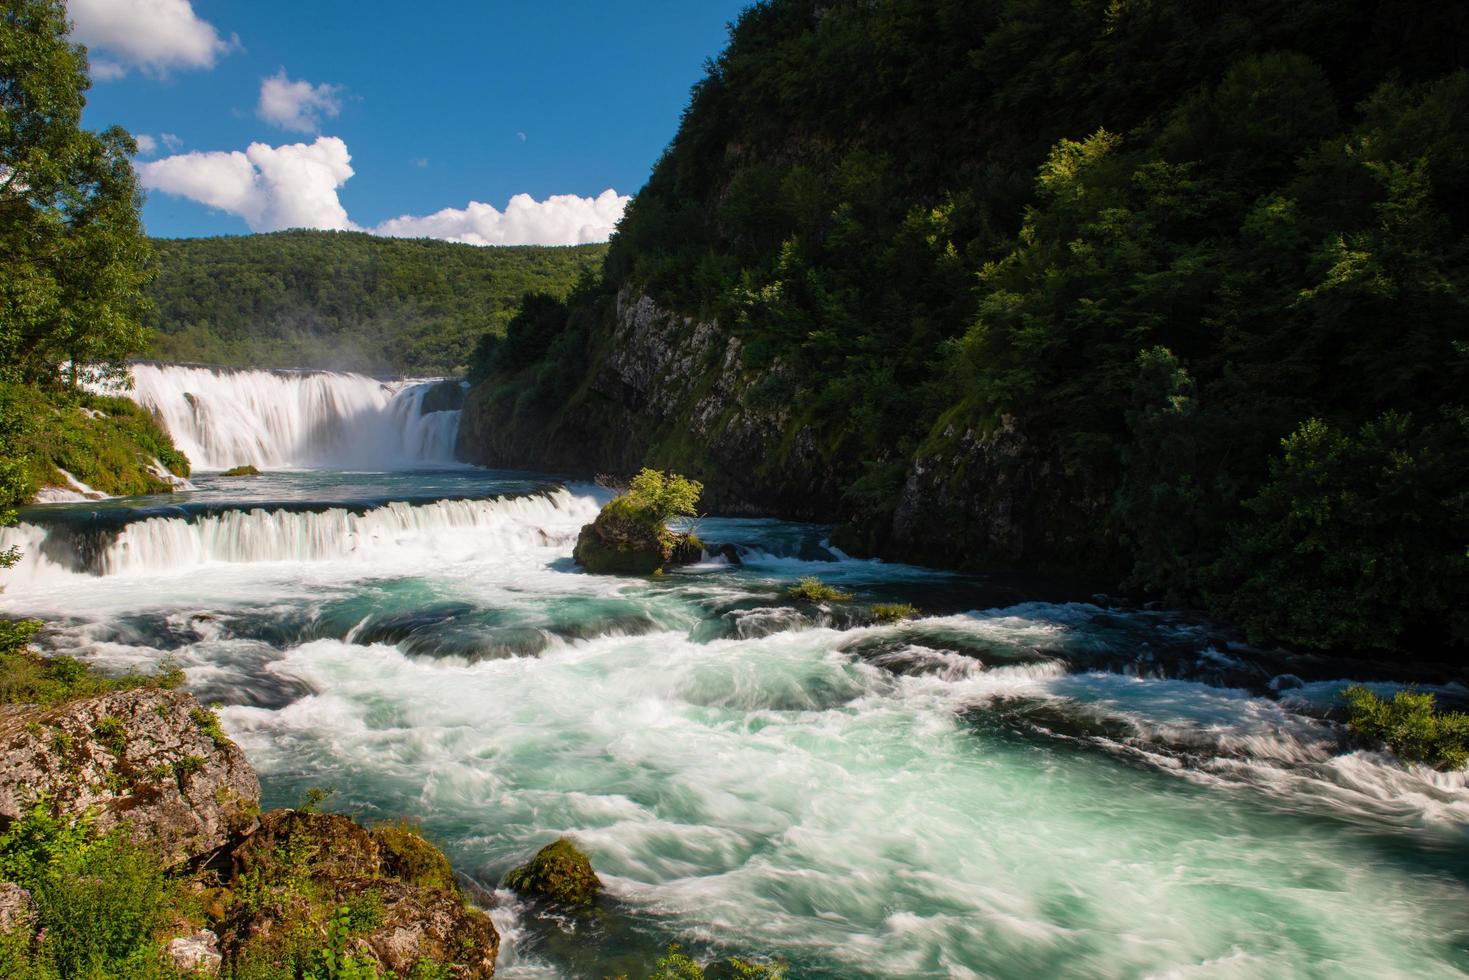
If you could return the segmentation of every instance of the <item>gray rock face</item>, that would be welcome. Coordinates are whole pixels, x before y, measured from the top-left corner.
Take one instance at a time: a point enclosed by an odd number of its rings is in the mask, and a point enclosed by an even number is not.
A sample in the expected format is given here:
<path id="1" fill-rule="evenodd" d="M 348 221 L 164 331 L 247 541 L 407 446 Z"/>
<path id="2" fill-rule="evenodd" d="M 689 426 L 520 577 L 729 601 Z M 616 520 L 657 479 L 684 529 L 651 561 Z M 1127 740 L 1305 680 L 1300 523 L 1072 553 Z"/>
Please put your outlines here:
<path id="1" fill-rule="evenodd" d="M 1071 562 L 1084 567 L 1101 559 L 1085 552 L 1097 538 L 1090 529 L 1107 521 L 1109 494 L 1088 491 L 1077 475 L 1069 474 L 1048 454 L 1036 448 L 1020 422 L 1008 414 L 985 423 L 952 424 L 930 443 L 938 447 L 916 457 L 911 463 L 893 517 L 885 552 L 912 561 L 936 565 L 984 564 L 990 567 L 1021 567 Z"/>
<path id="2" fill-rule="evenodd" d="M 612 313 L 612 336 L 578 400 L 566 406 L 543 406 L 539 413 L 496 401 L 485 391 L 472 392 L 461 423 L 459 449 L 462 458 L 487 465 L 529 465 L 583 472 L 632 472 L 644 464 L 677 471 L 704 481 L 703 505 L 712 513 L 773 513 L 800 519 L 831 519 L 846 471 L 822 455 L 809 428 L 790 418 L 790 377 L 779 362 L 758 371 L 744 368 L 742 343 L 715 324 L 661 310 L 649 296 L 623 290 Z"/>
<path id="3" fill-rule="evenodd" d="M 218 976 L 222 965 L 222 956 L 218 948 L 218 936 L 210 930 L 203 929 L 193 935 L 172 939 L 164 950 L 174 968 L 183 974 L 202 974 L 210 976 Z"/>
<path id="4" fill-rule="evenodd" d="M 249 826 L 258 812 L 260 788 L 257 776 L 240 750 L 223 735 L 192 695 L 177 691 L 140 689 L 102 695 L 51 708 L 8 712 L 0 718 L 0 817 L 18 818 L 42 795 L 68 814 L 92 813 L 99 833 L 125 822 L 135 838 L 171 864 L 210 854 Z"/>
<path id="5" fill-rule="evenodd" d="M 0 933 L 8 933 L 21 928 L 33 932 L 37 918 L 37 907 L 29 891 L 10 882 L 0 882 Z"/>

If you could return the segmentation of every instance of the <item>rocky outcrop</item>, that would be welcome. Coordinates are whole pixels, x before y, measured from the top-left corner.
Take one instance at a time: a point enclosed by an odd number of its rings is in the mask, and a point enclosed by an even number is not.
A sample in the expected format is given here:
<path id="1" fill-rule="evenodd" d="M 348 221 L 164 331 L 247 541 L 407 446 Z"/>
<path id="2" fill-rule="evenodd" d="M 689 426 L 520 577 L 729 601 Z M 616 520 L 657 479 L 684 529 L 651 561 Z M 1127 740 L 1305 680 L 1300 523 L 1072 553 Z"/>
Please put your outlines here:
<path id="1" fill-rule="evenodd" d="M 222 956 L 218 947 L 218 937 L 212 930 L 202 929 L 193 934 L 171 940 L 165 948 L 165 954 L 175 970 L 184 975 L 218 976 L 222 965 Z"/>
<path id="2" fill-rule="evenodd" d="M 582 527 L 573 554 L 575 561 L 594 574 L 650 575 L 671 566 L 696 562 L 703 556 L 703 545 L 692 533 L 675 533 L 665 529 L 661 532 L 636 521 L 618 518 L 603 511 L 595 521 Z"/>
<path id="3" fill-rule="evenodd" d="M 40 797 L 64 815 L 92 815 L 94 829 L 102 833 L 124 823 L 134 838 L 171 865 L 213 853 L 250 826 L 258 811 L 261 786 L 242 752 L 219 731 L 217 719 L 186 692 L 142 687 L 83 699 L 50 709 L 10 709 L 0 717 L 0 818 L 17 819 Z"/>
<path id="4" fill-rule="evenodd" d="M 233 880 L 253 882 L 258 897 L 229 910 L 222 939 L 225 949 L 259 951 L 290 948 L 305 922 L 315 928 L 332 919 L 341 907 L 367 909 L 346 945 L 353 955 L 369 957 L 383 969 L 407 977 L 422 962 L 434 964 L 460 980 L 492 977 L 499 948 L 499 935 L 487 914 L 467 904 L 441 853 L 401 825 L 370 830 L 341 815 L 278 809 L 260 817 L 260 827 L 231 854 Z"/>

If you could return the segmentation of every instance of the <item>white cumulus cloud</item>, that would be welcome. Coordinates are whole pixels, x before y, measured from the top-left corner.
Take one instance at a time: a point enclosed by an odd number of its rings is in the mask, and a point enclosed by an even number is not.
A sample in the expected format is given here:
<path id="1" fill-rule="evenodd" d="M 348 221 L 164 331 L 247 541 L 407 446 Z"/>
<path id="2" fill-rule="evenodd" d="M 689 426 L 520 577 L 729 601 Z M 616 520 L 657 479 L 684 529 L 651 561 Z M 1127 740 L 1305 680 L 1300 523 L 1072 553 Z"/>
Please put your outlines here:
<path id="1" fill-rule="evenodd" d="M 354 229 L 336 192 L 354 174 L 346 144 L 337 137 L 318 137 L 312 144 L 298 143 L 272 147 L 264 143 L 253 143 L 244 151 L 188 152 L 137 165 L 141 183 L 145 188 L 179 196 L 242 217 L 253 231 L 271 231 L 291 228 Z"/>
<path id="2" fill-rule="evenodd" d="M 262 79 L 256 114 L 262 119 L 286 130 L 309 133 L 317 131 L 323 118 L 337 117 L 341 110 L 341 86 L 323 83 L 315 86 L 304 80 L 291 81 L 283 69 L 275 75 Z"/>
<path id="3" fill-rule="evenodd" d="M 214 26 L 196 15 L 189 0 L 68 0 L 68 13 L 73 23 L 73 38 L 89 47 L 106 50 L 111 57 L 94 59 L 92 69 L 95 78 L 103 81 L 121 77 L 132 66 L 154 75 L 166 74 L 170 69 L 211 68 L 219 57 L 239 44 L 236 38 L 224 41 Z"/>
<path id="4" fill-rule="evenodd" d="M 338 137 L 318 136 L 313 143 L 295 143 L 275 147 L 257 142 L 242 151 L 188 152 L 136 164 L 142 186 L 150 190 L 179 196 L 243 218 L 252 231 L 272 231 L 290 228 L 357 229 L 338 198 L 338 191 L 354 173 L 346 143 Z M 479 245 L 567 245 L 607 241 L 631 198 L 610 188 L 595 197 L 552 195 L 539 202 L 528 194 L 513 195 L 503 210 L 473 200 L 463 209 L 447 208 L 426 216 L 403 215 L 364 230 L 388 237 L 426 237 Z M 172 149 L 171 134 L 161 134 L 162 143 Z"/>
<path id="5" fill-rule="evenodd" d="M 152 135 L 140 133 L 133 135 L 138 147 L 138 155 L 152 155 L 158 150 L 158 142 Z"/>
<path id="6" fill-rule="evenodd" d="M 428 237 L 479 245 L 515 245 L 522 244 L 567 245 L 607 241 L 631 198 L 608 188 L 595 198 L 572 195 L 551 195 L 541 202 L 524 193 L 513 196 L 502 212 L 489 204 L 473 201 L 463 209 L 447 208 L 427 216 L 404 215 L 382 223 L 371 230 L 376 234 L 395 237 Z"/>

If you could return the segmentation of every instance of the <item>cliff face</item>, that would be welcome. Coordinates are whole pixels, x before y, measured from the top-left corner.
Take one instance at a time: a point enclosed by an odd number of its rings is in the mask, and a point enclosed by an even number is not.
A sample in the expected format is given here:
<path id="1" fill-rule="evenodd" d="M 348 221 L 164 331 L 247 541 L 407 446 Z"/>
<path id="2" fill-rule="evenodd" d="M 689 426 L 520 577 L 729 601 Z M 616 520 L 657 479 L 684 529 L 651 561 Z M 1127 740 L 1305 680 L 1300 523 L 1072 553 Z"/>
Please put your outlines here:
<path id="1" fill-rule="evenodd" d="M 791 410 L 795 383 L 778 362 L 757 372 L 744 368 L 742 342 L 716 323 L 670 313 L 645 295 L 625 289 L 619 294 L 583 385 L 568 403 L 536 410 L 514 387 L 479 386 L 468 395 L 460 432 L 460 456 L 481 465 L 556 469 L 584 475 L 631 472 L 644 465 L 675 470 L 705 482 L 704 505 L 711 513 L 772 515 L 790 519 L 849 523 L 834 534 L 835 543 L 852 552 L 940 566 L 989 568 L 1064 567 L 1105 517 L 1106 495 L 1079 494 L 1061 467 L 1029 439 L 1018 419 L 944 422 L 913 459 L 888 461 L 902 478 L 895 508 L 862 515 L 842 490 L 864 474 L 864 462 L 822 442 L 815 429 Z"/>
<path id="2" fill-rule="evenodd" d="M 829 521 L 840 506 L 841 477 L 854 463 L 821 453 L 811 429 L 794 418 L 780 393 L 785 381 L 779 364 L 758 372 L 743 368 L 741 342 L 715 324 L 667 312 L 645 296 L 625 289 L 617 297 L 607 335 L 601 340 L 584 384 L 567 404 L 539 407 L 526 405 L 513 388 L 473 388 L 465 404 L 458 448 L 463 459 L 484 465 L 558 469 L 586 475 L 602 472 L 626 473 L 645 465 L 676 470 L 705 483 L 704 506 L 721 514 L 777 514 L 788 518 Z"/>

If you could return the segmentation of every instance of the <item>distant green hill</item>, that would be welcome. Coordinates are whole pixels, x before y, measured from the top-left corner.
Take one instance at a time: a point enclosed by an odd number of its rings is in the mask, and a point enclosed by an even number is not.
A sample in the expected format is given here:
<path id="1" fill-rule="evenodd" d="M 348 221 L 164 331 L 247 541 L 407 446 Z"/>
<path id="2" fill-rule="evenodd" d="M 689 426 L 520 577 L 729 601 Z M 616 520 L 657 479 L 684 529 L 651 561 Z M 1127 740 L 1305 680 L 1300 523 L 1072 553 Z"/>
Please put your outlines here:
<path id="1" fill-rule="evenodd" d="M 163 360 L 234 366 L 325 368 L 410 374 L 450 372 L 463 367 L 477 338 L 487 330 L 501 333 L 525 291 L 566 294 L 584 269 L 600 264 L 606 245 L 481 247 L 430 240 L 391 239 L 352 232 L 290 231 L 278 233 L 214 238 L 154 241 L 158 274 L 149 292 L 157 307 L 155 337 L 148 355 Z"/>

